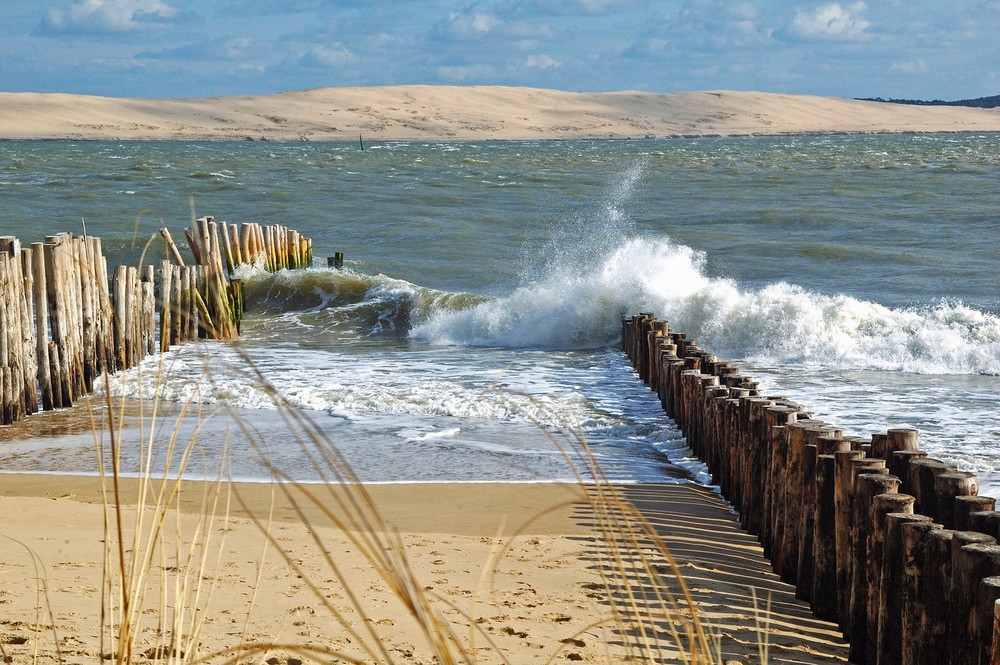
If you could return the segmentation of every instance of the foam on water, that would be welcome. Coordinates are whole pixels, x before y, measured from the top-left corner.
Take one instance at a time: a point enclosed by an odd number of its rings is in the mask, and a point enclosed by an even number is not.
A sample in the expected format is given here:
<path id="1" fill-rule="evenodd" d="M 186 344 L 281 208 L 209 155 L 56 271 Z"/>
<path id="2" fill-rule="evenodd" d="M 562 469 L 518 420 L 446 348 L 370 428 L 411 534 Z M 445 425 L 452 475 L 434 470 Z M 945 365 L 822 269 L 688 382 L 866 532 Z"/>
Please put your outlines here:
<path id="1" fill-rule="evenodd" d="M 413 338 L 435 343 L 547 348 L 590 348 L 609 344 L 620 332 L 620 315 L 644 310 L 668 316 L 674 329 L 683 332 L 717 354 L 729 357 L 855 369 L 861 368 L 935 374 L 1000 374 L 1000 318 L 957 302 L 940 301 L 927 307 L 892 308 L 844 295 L 824 295 L 782 281 L 757 290 L 742 288 L 734 281 L 707 275 L 704 255 L 664 238 L 622 238 L 619 245 L 597 265 L 556 265 L 542 281 L 517 288 L 512 294 L 459 311 L 441 310 L 412 330 Z"/>

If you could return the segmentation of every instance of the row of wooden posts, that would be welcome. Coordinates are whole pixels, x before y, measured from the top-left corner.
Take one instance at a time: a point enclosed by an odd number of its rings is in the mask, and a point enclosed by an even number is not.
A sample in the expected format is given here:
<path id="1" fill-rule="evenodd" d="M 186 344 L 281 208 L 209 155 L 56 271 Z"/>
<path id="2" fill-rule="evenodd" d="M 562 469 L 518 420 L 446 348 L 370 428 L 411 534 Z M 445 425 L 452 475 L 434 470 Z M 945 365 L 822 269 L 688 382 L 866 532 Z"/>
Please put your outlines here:
<path id="1" fill-rule="evenodd" d="M 837 426 L 815 420 L 805 407 L 785 398 L 762 395 L 754 381 L 648 313 L 623 319 L 622 346 L 642 379 L 657 393 L 667 415 L 677 423 L 693 451 L 705 462 L 724 495 L 738 511 L 743 528 L 757 536 L 777 575 L 796 587 L 796 597 L 809 602 L 815 616 L 838 623 L 850 645 L 850 662 L 860 665 L 1000 665 L 1000 514 L 993 498 L 978 495 L 978 478 L 919 451 L 915 429 L 895 429 L 866 438 L 848 436 Z"/>
<path id="2" fill-rule="evenodd" d="M 217 224 L 212 217 L 203 217 L 185 232 L 194 261 L 188 265 L 165 227 L 162 232 L 168 258 L 160 262 L 158 272 L 152 265 L 118 266 L 109 274 L 100 238 L 62 233 L 25 247 L 13 236 L 0 237 L 0 422 L 7 425 L 38 411 L 67 407 L 92 390 L 99 375 L 133 367 L 150 354 L 196 338 L 227 339 L 238 337 L 244 306 L 243 284 L 232 276 L 241 264 L 253 264 L 270 271 L 310 266 L 312 259 L 312 241 L 283 226 Z"/>

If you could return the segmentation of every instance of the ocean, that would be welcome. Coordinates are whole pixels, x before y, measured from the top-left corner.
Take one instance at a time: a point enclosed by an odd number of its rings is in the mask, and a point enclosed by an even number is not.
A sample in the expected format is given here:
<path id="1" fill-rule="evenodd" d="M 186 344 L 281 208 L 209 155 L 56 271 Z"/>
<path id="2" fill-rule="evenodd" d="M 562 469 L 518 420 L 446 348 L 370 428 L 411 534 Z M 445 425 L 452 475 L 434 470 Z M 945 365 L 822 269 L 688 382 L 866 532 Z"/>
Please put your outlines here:
<path id="1" fill-rule="evenodd" d="M 620 316 L 649 311 L 758 380 L 765 393 L 793 398 L 854 436 L 914 426 L 929 454 L 980 474 L 986 488 L 996 487 L 1000 469 L 1000 135 L 955 134 L 600 141 L 401 143 L 302 143 L 238 142 L 0 142 L 0 231 L 29 243 L 62 230 L 100 235 L 111 264 L 162 259 L 161 221 L 179 238 L 195 214 L 232 222 L 280 223 L 314 239 L 314 268 L 270 274 L 242 268 L 249 301 L 240 344 L 200 343 L 174 349 L 108 381 L 114 396 L 161 400 L 239 416 L 267 447 L 247 446 L 244 435 L 215 426 L 199 434 L 198 453 L 205 469 L 224 457 L 235 479 L 266 479 L 270 463 L 295 479 L 319 478 L 255 372 L 320 429 L 364 482 L 447 482 L 572 480 L 587 465 L 581 441 L 611 480 L 622 482 L 711 482 L 649 390 L 641 385 L 619 350 Z M 0 443 L 0 470 L 90 474 L 96 468 L 93 437 L 54 434 Z M 324 258 L 343 251 L 344 269 L 328 269 Z M 126 452 L 126 470 L 138 470 L 139 454 Z"/>

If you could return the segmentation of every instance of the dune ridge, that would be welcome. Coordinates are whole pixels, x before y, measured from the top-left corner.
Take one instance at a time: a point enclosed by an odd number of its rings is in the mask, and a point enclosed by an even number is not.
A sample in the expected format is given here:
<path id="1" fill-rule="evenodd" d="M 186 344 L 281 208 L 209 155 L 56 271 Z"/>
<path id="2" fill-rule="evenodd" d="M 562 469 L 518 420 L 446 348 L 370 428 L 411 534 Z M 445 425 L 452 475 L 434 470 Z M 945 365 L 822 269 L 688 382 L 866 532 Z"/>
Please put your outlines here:
<path id="1" fill-rule="evenodd" d="M 840 98 L 738 91 L 707 91 L 658 94 L 642 92 L 582 93 L 519 87 L 402 85 L 382 87 L 321 88 L 264 95 L 166 99 L 116 98 L 65 94 L 0 93 L 0 139 L 147 140 L 263 140 L 286 141 L 407 140 L 437 141 L 464 140 L 601 139 L 875 133 L 1000 132 L 1000 109 L 902 105 Z"/>

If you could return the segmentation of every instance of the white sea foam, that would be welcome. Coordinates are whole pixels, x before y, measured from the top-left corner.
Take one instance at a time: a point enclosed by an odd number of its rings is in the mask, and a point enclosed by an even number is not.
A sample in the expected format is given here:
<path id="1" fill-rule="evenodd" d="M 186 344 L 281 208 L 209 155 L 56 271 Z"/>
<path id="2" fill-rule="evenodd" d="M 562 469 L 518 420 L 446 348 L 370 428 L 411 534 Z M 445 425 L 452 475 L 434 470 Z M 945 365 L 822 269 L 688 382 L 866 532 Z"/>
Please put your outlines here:
<path id="1" fill-rule="evenodd" d="M 824 295 L 787 283 L 774 283 L 758 290 L 742 288 L 734 281 L 707 275 L 704 255 L 665 239 L 625 238 L 597 265 L 555 265 L 546 279 L 515 289 L 511 294 L 461 311 L 438 311 L 410 332 L 414 338 L 435 343 L 512 347 L 589 348 L 611 343 L 620 333 L 620 315 L 648 311 L 670 320 L 672 327 L 718 355 L 759 361 L 788 362 L 844 368 L 860 368 L 943 374 L 1000 373 L 1000 318 L 957 302 L 942 301 L 922 308 L 896 309 L 844 295 Z"/>

